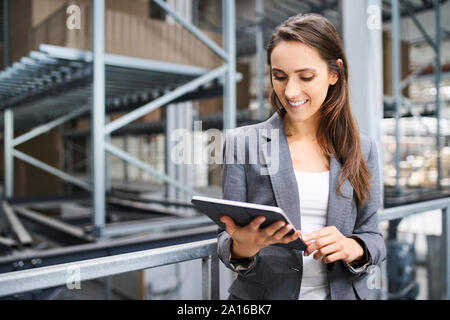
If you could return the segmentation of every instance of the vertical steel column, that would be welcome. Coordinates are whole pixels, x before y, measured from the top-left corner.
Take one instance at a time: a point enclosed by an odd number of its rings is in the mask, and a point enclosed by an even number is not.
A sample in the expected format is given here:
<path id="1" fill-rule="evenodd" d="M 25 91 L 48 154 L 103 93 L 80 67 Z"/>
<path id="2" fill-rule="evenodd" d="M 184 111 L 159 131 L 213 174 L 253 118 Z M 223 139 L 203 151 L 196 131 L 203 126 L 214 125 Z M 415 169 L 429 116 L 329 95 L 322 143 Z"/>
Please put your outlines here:
<path id="1" fill-rule="evenodd" d="M 94 213 L 93 217 L 94 233 L 95 238 L 101 238 L 105 224 L 105 138 L 104 134 L 105 118 L 105 72 L 104 57 L 105 5 L 105 0 L 92 0 L 93 13 L 92 17 L 93 31 L 93 67 L 94 71 L 93 80 L 93 96 L 91 128 L 92 136 L 92 159 L 91 176 L 93 188 L 92 199 Z"/>
<path id="2" fill-rule="evenodd" d="M 4 70 L 9 65 L 10 61 L 10 48 L 9 25 L 9 0 L 3 0 L 3 44 L 4 48 L 3 57 L 4 62 L 3 60 Z"/>
<path id="3" fill-rule="evenodd" d="M 205 300 L 211 300 L 211 257 L 210 256 L 202 258 L 202 299 Z"/>
<path id="4" fill-rule="evenodd" d="M 165 127 L 165 171 L 166 175 L 176 180 L 176 168 L 175 164 L 171 161 L 171 153 L 173 149 L 174 143 L 171 138 L 172 133 L 176 127 L 176 121 L 178 114 L 176 108 L 176 104 L 172 103 L 164 106 L 165 122 L 166 126 Z M 176 189 L 172 184 L 165 182 L 166 189 L 165 196 L 170 199 L 176 199 Z"/>
<path id="5" fill-rule="evenodd" d="M 361 132 L 369 136 L 374 138 L 377 143 L 381 140 L 381 134 L 380 123 L 383 117 L 383 100 L 382 53 L 382 25 L 381 16 L 382 8 L 381 0 L 363 0 L 359 1 L 341 1 L 342 23 L 342 28 L 343 40 L 348 61 L 349 71 L 350 102 Z"/>
<path id="6" fill-rule="evenodd" d="M 434 0 L 435 22 L 435 48 L 436 52 L 435 75 L 436 99 L 436 107 L 437 129 L 437 137 L 436 135 L 437 143 L 437 186 L 438 190 L 442 190 L 441 181 L 442 176 L 441 159 L 441 129 L 440 125 L 441 115 L 440 87 L 441 77 L 441 38 L 440 7 L 439 0 Z"/>
<path id="7" fill-rule="evenodd" d="M 382 156 L 380 123 L 383 118 L 383 113 L 384 107 L 383 103 L 382 46 L 382 5 L 381 0 L 345 1 L 341 0 L 340 5 L 340 9 L 342 13 L 341 24 L 344 44 L 350 70 L 349 73 L 350 99 L 352 108 L 355 114 L 361 132 L 375 139 L 378 144 L 378 148 L 380 155 L 379 160 L 379 168 L 383 166 Z M 380 198 L 382 204 L 384 201 L 384 192 L 382 183 Z M 379 174 L 382 181 L 382 169 Z M 365 69 L 365 73 L 360 71 Z"/>
<path id="8" fill-rule="evenodd" d="M 256 33 L 256 68 L 257 90 L 258 110 L 258 114 L 257 116 L 258 120 L 263 120 L 265 116 L 264 101 L 265 103 L 264 95 L 265 83 L 264 85 L 265 67 L 265 61 L 264 38 L 264 29 L 262 23 L 262 16 L 258 16 L 258 27 Z M 259 15 L 264 11 L 264 5 L 263 0 L 256 0 L 256 10 Z"/>
<path id="9" fill-rule="evenodd" d="M 13 111 L 10 109 L 6 109 L 4 112 L 4 170 L 5 184 L 4 186 L 5 190 L 4 195 L 6 199 L 7 199 L 13 196 L 13 192 L 14 184 L 13 185 L 14 173 L 13 175 L 14 169 L 13 162 L 14 160 L 12 152 L 12 144 L 14 128 L 13 125 Z M 9 20 L 9 0 L 3 0 L 3 39 L 4 51 L 3 53 L 4 57 L 3 61 L 4 69 L 9 65 L 10 61 Z"/>
<path id="10" fill-rule="evenodd" d="M 227 62 L 228 69 L 224 78 L 224 89 L 223 122 L 223 129 L 236 128 L 236 46 L 235 15 L 235 0 L 222 0 L 222 4 L 223 16 L 222 14 L 223 37 L 225 46 L 225 50 L 227 53 Z"/>
<path id="11" fill-rule="evenodd" d="M 124 180 L 127 185 L 129 181 L 129 165 L 127 161 L 123 160 L 124 172 Z M 129 136 L 128 134 L 124 134 L 123 139 L 123 150 L 128 153 L 128 149 Z"/>
<path id="12" fill-rule="evenodd" d="M 105 153 L 105 168 L 104 166 L 105 174 L 105 192 L 109 192 L 110 191 L 112 186 L 110 172 L 110 163 L 109 159 L 110 157 L 109 155 Z M 111 141 L 111 134 L 107 134 L 106 136 L 105 134 L 105 141 L 108 143 L 112 142 Z M 110 117 L 109 115 L 105 115 L 105 124 L 109 123 L 110 121 Z"/>
<path id="13" fill-rule="evenodd" d="M 4 161 L 5 189 L 5 198 L 7 199 L 12 197 L 14 192 L 14 167 L 13 146 L 12 141 L 14 137 L 14 132 L 13 113 L 12 109 L 6 109 L 4 112 Z"/>
<path id="14" fill-rule="evenodd" d="M 400 175 L 400 168 L 399 164 L 400 160 L 400 134 L 399 129 L 400 115 L 401 93 L 400 81 L 401 69 L 400 59 L 401 55 L 401 26 L 400 13 L 399 0 L 392 0 L 392 6 L 391 10 L 392 14 L 392 87 L 395 110 L 395 137 L 396 143 L 395 160 L 396 178 L 395 189 L 398 194 L 400 194 L 401 190 L 399 183 Z"/>
<path id="15" fill-rule="evenodd" d="M 442 263 L 443 269 L 441 272 L 441 277 L 444 283 L 442 293 L 442 299 L 446 300 L 450 300 L 450 232 L 449 234 L 450 228 L 450 221 L 449 217 L 450 213 L 450 207 L 442 209 L 442 221 L 441 242 L 441 246 L 443 250 L 444 256 Z"/>

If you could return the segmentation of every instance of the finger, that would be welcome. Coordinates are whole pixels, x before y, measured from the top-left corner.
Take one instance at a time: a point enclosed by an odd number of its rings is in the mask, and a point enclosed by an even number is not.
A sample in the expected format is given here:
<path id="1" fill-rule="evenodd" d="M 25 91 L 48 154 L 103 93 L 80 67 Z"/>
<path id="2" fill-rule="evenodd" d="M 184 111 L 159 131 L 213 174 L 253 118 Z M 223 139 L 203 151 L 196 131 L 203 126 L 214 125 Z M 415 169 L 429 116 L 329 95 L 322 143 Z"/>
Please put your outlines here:
<path id="1" fill-rule="evenodd" d="M 293 226 L 291 225 L 287 225 L 282 228 L 280 228 L 277 232 L 276 231 L 272 237 L 276 242 L 280 241 L 291 229 L 292 231 Z"/>
<path id="2" fill-rule="evenodd" d="M 285 226 L 285 222 L 281 221 L 277 221 L 273 223 L 265 228 L 264 227 L 264 232 L 267 237 L 271 237 L 281 228 Z"/>
<path id="3" fill-rule="evenodd" d="M 316 260 L 321 259 L 321 258 L 334 253 L 340 251 L 342 247 L 337 243 L 333 243 L 329 245 L 321 248 L 322 249 L 317 250 L 313 257 Z"/>
<path id="4" fill-rule="evenodd" d="M 304 241 L 308 241 L 316 239 L 327 236 L 333 233 L 335 228 L 333 226 L 329 227 L 326 227 L 316 231 L 314 231 L 303 236 Z"/>
<path id="5" fill-rule="evenodd" d="M 227 216 L 222 216 L 224 217 L 221 217 L 220 221 L 225 224 L 226 232 L 231 235 L 237 230 L 237 227 L 232 218 L 231 218 Z"/>
<path id="6" fill-rule="evenodd" d="M 298 239 L 301 233 L 300 230 L 296 230 L 292 235 L 287 235 L 282 238 L 279 242 L 279 243 L 283 243 L 285 244 L 294 241 Z"/>
<path id="7" fill-rule="evenodd" d="M 251 230 L 255 231 L 259 230 L 259 229 L 261 225 L 265 220 L 266 218 L 263 216 L 258 216 L 249 223 L 249 225 L 248 225 Z"/>
<path id="8" fill-rule="evenodd" d="M 310 243 L 304 253 L 305 256 L 307 256 L 314 252 L 315 251 L 320 249 L 325 246 L 329 245 L 334 242 L 335 242 L 337 238 L 335 234 L 331 234 L 322 238 L 320 238 Z"/>
<path id="9" fill-rule="evenodd" d="M 322 261 L 325 263 L 332 263 L 337 261 L 342 260 L 345 258 L 345 254 L 341 251 L 339 251 L 332 254 L 326 256 L 322 258 Z"/>

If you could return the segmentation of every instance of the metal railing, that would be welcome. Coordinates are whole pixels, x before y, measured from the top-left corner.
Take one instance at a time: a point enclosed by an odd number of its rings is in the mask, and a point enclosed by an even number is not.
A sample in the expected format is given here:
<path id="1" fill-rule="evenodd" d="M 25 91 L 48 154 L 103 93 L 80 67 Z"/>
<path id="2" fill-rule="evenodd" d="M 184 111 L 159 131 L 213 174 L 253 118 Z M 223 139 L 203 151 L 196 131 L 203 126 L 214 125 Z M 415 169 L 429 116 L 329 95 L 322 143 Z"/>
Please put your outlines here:
<path id="1" fill-rule="evenodd" d="M 74 270 L 78 271 L 80 282 L 88 280 L 110 276 L 118 274 L 198 259 L 202 259 L 202 293 L 203 299 L 219 299 L 219 260 L 217 254 L 217 239 L 212 239 L 195 242 L 106 257 L 75 262 L 46 267 L 0 274 L 0 297 L 41 289 L 67 285 Z M 379 211 L 379 221 L 389 221 L 432 210 L 442 210 L 442 254 L 445 264 L 442 276 L 446 287 L 444 299 L 450 299 L 450 256 L 449 252 L 450 244 L 450 220 L 447 216 L 450 212 L 450 197 L 385 209 Z"/>
<path id="2" fill-rule="evenodd" d="M 0 275 L 0 297 L 9 296 L 20 293 L 49 288 L 64 286 L 73 286 L 75 282 L 79 282 L 106 277 L 123 273 L 168 265 L 202 258 L 202 296 L 204 300 L 212 299 L 219 300 L 219 262 L 217 254 L 217 239 L 211 239 L 184 244 L 117 255 L 39 268 L 5 273 Z"/>
<path id="3" fill-rule="evenodd" d="M 433 210 L 442 210 L 442 221 L 441 244 L 441 255 L 443 262 L 443 268 L 441 271 L 441 279 L 445 289 L 441 292 L 444 292 L 442 298 L 446 300 L 450 300 L 450 221 L 449 216 L 450 212 L 450 197 L 427 201 L 385 209 L 379 211 L 378 217 L 379 221 L 390 221 Z"/>

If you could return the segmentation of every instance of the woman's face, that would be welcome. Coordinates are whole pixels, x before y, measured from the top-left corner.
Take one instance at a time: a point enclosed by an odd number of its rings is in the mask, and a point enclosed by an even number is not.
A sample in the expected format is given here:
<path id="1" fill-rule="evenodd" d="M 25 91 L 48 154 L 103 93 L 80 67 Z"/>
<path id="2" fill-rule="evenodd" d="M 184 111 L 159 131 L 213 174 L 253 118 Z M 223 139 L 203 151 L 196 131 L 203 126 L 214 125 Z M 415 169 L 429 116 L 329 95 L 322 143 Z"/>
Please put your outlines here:
<path id="1" fill-rule="evenodd" d="M 282 41 L 276 45 L 271 54 L 271 61 L 272 81 L 275 93 L 287 111 L 287 115 L 291 121 L 304 121 L 316 119 L 317 112 L 325 100 L 328 90 L 329 85 L 335 84 L 338 79 L 337 74 L 329 72 L 327 64 L 320 56 L 317 50 L 297 41 Z"/>

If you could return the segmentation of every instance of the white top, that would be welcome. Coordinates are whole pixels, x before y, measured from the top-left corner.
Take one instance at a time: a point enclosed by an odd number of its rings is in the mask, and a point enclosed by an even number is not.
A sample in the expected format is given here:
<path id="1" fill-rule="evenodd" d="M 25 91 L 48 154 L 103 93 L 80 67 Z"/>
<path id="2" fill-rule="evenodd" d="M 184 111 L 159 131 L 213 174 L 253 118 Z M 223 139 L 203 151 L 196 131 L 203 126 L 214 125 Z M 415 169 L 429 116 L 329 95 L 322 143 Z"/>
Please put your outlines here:
<path id="1" fill-rule="evenodd" d="M 307 172 L 295 170 L 295 173 L 299 191 L 300 205 L 302 234 L 306 234 L 324 228 L 326 224 L 326 220 L 329 194 L 329 171 L 323 172 Z M 303 258 L 303 270 L 301 288 L 299 296 L 299 300 L 317 300 L 330 299 L 329 287 L 325 264 L 320 260 L 314 260 L 313 253 L 308 256 Z"/>

